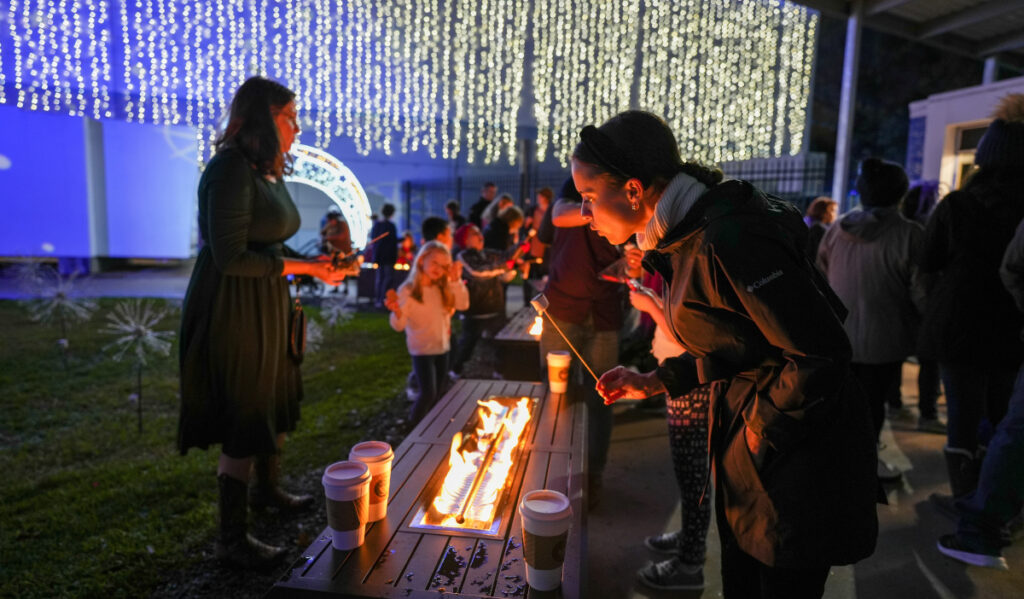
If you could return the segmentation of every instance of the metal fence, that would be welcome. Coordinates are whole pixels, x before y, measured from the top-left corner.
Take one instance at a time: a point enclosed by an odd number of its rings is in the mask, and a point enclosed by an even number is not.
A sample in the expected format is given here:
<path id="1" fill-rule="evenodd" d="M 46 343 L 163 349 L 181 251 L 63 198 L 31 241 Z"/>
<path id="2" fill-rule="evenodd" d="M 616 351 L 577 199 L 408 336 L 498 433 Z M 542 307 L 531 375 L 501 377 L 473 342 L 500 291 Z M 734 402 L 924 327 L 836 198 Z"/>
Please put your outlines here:
<path id="1" fill-rule="evenodd" d="M 756 159 L 722 164 L 722 169 L 728 178 L 747 180 L 764 191 L 792 202 L 803 212 L 815 197 L 830 195 L 833 175 L 833 163 L 825 153 L 810 153 L 802 155 L 765 159 Z"/>
<path id="2" fill-rule="evenodd" d="M 509 193 L 521 207 L 528 200 L 532 200 L 539 188 L 550 187 L 557 193 L 569 176 L 569 170 L 540 170 L 524 176 L 510 168 L 507 173 L 485 176 L 456 177 L 442 180 L 406 181 L 403 189 L 405 202 L 406 227 L 415 232 L 423 219 L 429 216 L 445 216 L 444 205 L 451 200 L 459 201 L 464 215 L 477 199 L 484 182 L 495 182 L 499 194 Z M 727 178 L 745 179 L 761 189 L 790 201 L 803 211 L 815 197 L 830 194 L 833 169 L 832 162 L 826 154 L 811 153 L 802 155 L 724 163 L 721 167 Z"/>

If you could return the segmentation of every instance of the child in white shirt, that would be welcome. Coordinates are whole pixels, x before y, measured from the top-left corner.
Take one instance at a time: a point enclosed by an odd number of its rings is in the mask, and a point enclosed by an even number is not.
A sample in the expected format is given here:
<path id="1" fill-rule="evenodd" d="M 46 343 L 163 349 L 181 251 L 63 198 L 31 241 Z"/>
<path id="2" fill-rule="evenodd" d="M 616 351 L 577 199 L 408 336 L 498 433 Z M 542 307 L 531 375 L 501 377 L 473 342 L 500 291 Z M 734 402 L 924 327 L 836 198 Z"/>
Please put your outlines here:
<path id="1" fill-rule="evenodd" d="M 468 291 L 461 277 L 461 263 L 453 262 L 448 248 L 437 241 L 429 241 L 422 247 L 416 256 L 408 278 L 397 291 L 389 290 L 385 304 L 391 312 L 389 323 L 395 331 L 405 331 L 408 350 L 412 358 L 413 368 L 420 385 L 420 394 L 413 406 L 410 417 L 411 424 L 417 424 L 438 400 L 447 375 L 450 344 L 451 318 L 456 310 L 466 310 L 469 305 Z"/>

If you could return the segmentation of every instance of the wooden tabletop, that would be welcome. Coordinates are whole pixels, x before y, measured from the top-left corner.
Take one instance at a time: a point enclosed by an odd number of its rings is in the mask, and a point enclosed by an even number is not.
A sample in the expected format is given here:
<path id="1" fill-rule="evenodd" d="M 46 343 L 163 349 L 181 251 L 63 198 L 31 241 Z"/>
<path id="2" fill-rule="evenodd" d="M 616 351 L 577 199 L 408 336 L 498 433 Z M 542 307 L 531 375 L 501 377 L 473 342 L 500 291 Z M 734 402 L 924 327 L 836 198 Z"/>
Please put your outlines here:
<path id="1" fill-rule="evenodd" d="M 518 311 L 505 325 L 494 338 L 496 342 L 505 342 L 509 341 L 538 343 L 541 335 L 530 335 L 528 331 L 533 324 L 538 315 L 531 305 L 527 305 Z M 546 322 L 544 326 L 550 326 Z"/>
<path id="2" fill-rule="evenodd" d="M 395 451 L 387 518 L 368 525 L 364 545 L 352 551 L 338 551 L 331 548 L 330 531 L 327 527 L 266 596 L 271 597 L 442 597 L 552 597 L 579 598 L 585 574 L 585 412 L 583 406 L 565 401 L 563 394 L 548 395 L 544 386 L 533 382 L 464 380 L 458 381 Z M 447 462 L 452 436 L 464 426 L 480 400 L 492 396 L 531 397 L 539 399 L 517 467 L 513 468 L 510 498 L 501 509 L 506 523 L 496 536 L 438 530 L 413 529 L 408 525 L 422 503 L 421 491 L 439 471 L 440 464 Z M 572 502 L 573 519 L 567 544 L 562 589 L 554 593 L 535 592 L 527 587 L 522 548 L 522 528 L 516 507 L 523 493 L 544 487 L 566 493 Z"/>

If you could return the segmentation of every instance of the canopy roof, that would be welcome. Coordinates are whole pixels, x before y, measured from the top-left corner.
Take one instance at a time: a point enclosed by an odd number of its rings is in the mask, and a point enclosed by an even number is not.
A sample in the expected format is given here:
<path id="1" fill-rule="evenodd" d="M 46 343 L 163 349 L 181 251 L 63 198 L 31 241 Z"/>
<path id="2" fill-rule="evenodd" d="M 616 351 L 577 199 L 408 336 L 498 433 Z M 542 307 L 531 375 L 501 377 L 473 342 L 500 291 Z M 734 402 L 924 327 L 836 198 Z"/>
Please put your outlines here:
<path id="1" fill-rule="evenodd" d="M 863 26 L 979 59 L 998 56 L 999 61 L 1019 67 L 1024 66 L 1024 0 L 860 0 L 864 2 Z M 791 0 L 796 3 L 816 9 L 829 16 L 847 17 L 855 0 Z"/>

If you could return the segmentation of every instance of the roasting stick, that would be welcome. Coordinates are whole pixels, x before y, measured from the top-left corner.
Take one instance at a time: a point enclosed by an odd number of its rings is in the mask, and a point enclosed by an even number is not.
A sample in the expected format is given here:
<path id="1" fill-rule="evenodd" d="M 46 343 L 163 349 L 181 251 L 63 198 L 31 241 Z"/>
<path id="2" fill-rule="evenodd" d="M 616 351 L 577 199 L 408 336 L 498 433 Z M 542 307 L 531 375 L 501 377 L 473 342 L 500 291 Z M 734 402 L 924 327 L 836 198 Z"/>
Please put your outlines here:
<path id="1" fill-rule="evenodd" d="M 565 340 L 574 353 L 580 360 L 595 381 L 600 380 L 582 356 L 563 332 L 554 320 L 547 312 L 547 308 L 549 305 L 548 299 L 541 293 L 534 297 L 530 302 L 533 308 L 540 314 L 547 317 L 548 322 L 552 324 L 561 337 Z"/>
<path id="2" fill-rule="evenodd" d="M 461 525 L 465 522 L 465 514 L 473 500 L 492 461 L 498 445 L 505 430 L 505 425 L 508 415 L 508 411 L 502 418 L 501 424 L 490 446 L 482 459 L 480 466 L 461 509 L 455 519 L 457 523 Z"/>

